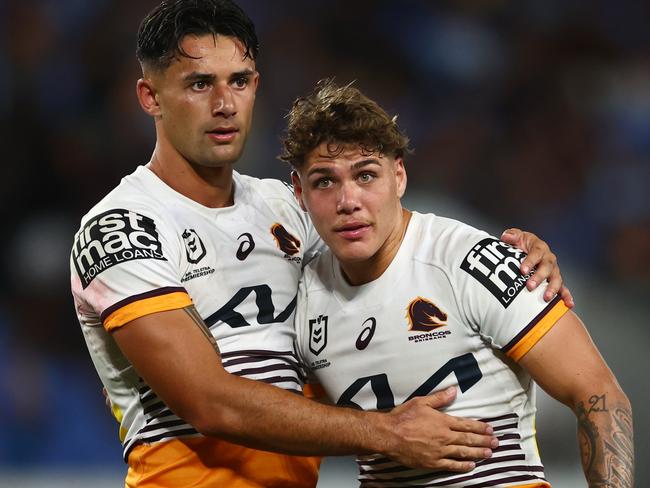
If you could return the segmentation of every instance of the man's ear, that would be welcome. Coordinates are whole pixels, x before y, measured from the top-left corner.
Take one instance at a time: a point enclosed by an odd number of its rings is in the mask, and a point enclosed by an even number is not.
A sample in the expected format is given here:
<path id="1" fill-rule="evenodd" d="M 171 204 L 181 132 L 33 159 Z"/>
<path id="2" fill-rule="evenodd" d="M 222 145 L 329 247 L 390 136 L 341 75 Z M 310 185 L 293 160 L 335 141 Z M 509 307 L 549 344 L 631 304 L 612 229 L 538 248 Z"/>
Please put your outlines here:
<path id="1" fill-rule="evenodd" d="M 155 86 L 149 78 L 142 78 L 137 81 L 136 88 L 136 94 L 139 102 L 143 110 L 148 114 L 154 117 L 161 116 L 161 111 Z"/>
<path id="2" fill-rule="evenodd" d="M 297 171 L 293 170 L 291 173 L 291 178 L 294 191 L 294 195 L 298 201 L 303 211 L 307 211 L 302 198 L 302 187 L 299 175 Z"/>
<path id="3" fill-rule="evenodd" d="M 407 185 L 407 176 L 403 160 L 404 159 L 400 157 L 395 159 L 395 174 L 397 186 L 397 190 L 398 198 L 402 198 L 405 193 Z"/>

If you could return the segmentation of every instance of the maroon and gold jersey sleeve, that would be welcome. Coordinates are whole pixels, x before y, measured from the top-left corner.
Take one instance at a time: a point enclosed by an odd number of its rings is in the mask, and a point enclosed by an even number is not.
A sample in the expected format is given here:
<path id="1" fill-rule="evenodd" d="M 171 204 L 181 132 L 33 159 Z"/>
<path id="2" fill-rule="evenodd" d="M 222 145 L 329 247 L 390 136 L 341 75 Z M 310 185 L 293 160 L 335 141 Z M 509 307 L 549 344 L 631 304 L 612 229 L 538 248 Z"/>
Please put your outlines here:
<path id="1" fill-rule="evenodd" d="M 525 256 L 523 252 L 485 234 L 468 236 L 464 248 L 466 253 L 459 267 L 455 270 L 456 288 L 460 294 L 459 301 L 467 317 L 468 321 L 483 338 L 515 361 L 519 361 L 553 326 L 568 309 L 558 296 L 548 304 L 543 299 L 545 284 L 541 285 L 532 292 L 526 288 L 526 283 L 531 275 L 522 275 L 519 268 Z"/>
<path id="2" fill-rule="evenodd" d="M 153 211 L 127 208 L 110 208 L 106 210 L 100 210 L 84 219 L 80 231 L 76 234 L 71 257 L 71 272 L 72 290 L 78 313 L 85 316 L 92 322 L 92 317 L 98 317 L 106 330 L 111 331 L 133 320 L 149 314 L 186 307 L 193 302 L 181 282 L 182 271 L 181 266 L 180 239 L 172 229 L 166 228 L 164 220 Z"/>

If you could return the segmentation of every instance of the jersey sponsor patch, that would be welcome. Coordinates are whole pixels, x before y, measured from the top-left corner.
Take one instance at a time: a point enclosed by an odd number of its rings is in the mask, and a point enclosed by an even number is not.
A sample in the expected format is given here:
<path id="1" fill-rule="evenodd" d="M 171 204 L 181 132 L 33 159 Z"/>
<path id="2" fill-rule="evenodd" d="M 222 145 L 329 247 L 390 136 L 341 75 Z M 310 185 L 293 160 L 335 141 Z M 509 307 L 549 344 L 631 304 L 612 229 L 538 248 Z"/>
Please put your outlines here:
<path id="1" fill-rule="evenodd" d="M 72 253 L 73 262 L 84 289 L 88 287 L 94 278 L 110 267 L 120 263 L 138 259 L 148 259 L 167 260 L 163 255 L 161 243 L 153 219 L 126 209 L 113 209 L 102 213 L 90 219 L 76 236 Z"/>
<path id="2" fill-rule="evenodd" d="M 466 256 L 461 264 L 461 268 L 475 278 L 497 298 L 504 308 L 508 307 L 514 299 L 525 287 L 525 283 L 533 273 L 522 275 L 519 266 L 527 254 L 494 238 L 486 238 L 475 245 Z"/>

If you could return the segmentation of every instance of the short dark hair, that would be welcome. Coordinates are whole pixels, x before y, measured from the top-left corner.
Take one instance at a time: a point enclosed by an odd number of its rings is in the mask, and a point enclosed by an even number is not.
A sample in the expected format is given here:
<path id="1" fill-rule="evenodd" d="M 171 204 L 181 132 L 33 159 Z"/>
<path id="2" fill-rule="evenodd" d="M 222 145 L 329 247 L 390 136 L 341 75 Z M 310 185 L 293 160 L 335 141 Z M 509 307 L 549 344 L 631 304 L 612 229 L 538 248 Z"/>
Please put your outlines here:
<path id="1" fill-rule="evenodd" d="M 244 11 L 231 0 L 164 0 L 143 19 L 138 31 L 136 55 L 142 66 L 163 70 L 171 64 L 172 60 L 180 56 L 191 57 L 181 47 L 182 39 L 188 35 L 221 35 L 234 37 L 241 41 L 244 47 L 245 57 L 255 60 L 258 54 L 259 47 L 254 24 Z"/>
<path id="2" fill-rule="evenodd" d="M 340 86 L 330 79 L 320 81 L 310 95 L 296 99 L 288 116 L 288 126 L 283 140 L 284 152 L 280 155 L 280 159 L 289 163 L 295 168 L 299 168 L 304 164 L 306 155 L 322 143 L 327 143 L 329 153 L 334 156 L 339 155 L 348 146 L 358 146 L 364 154 L 376 153 L 396 157 L 402 157 L 406 154 L 412 152 L 409 146 L 409 139 L 398 127 L 396 121 L 397 117 L 390 117 L 377 103 L 366 96 L 351 84 Z"/>

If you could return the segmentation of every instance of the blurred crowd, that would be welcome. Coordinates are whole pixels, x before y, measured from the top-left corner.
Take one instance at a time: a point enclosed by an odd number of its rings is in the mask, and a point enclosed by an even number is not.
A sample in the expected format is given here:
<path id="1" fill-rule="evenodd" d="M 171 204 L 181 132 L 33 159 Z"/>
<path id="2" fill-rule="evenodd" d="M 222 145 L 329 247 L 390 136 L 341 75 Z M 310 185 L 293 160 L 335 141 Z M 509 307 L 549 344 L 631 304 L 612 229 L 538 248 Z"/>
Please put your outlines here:
<path id="1" fill-rule="evenodd" d="M 612 0 L 522 1 L 239 0 L 257 25 L 261 48 L 258 64 L 261 75 L 254 126 L 241 170 L 259 176 L 286 178 L 289 169 L 277 160 L 285 115 L 294 97 L 309 91 L 320 78 L 335 76 L 338 82 L 351 81 L 393 113 L 411 138 L 415 153 L 407 160 L 409 191 L 424 196 L 444 195 L 503 226 L 517 226 L 532 230 L 549 242 L 563 263 L 578 267 L 592 277 L 646 296 L 650 285 L 650 205 L 650 3 Z M 68 252 L 80 217 L 124 176 L 149 159 L 154 141 L 153 123 L 139 109 L 134 88 L 140 70 L 133 52 L 139 21 L 158 0 L 0 0 L 0 130 L 5 168 L 0 179 L 0 217 L 8 230 L 0 244 L 0 466 L 120 464 L 117 425 L 108 414 L 74 314 L 68 283 Z"/>

